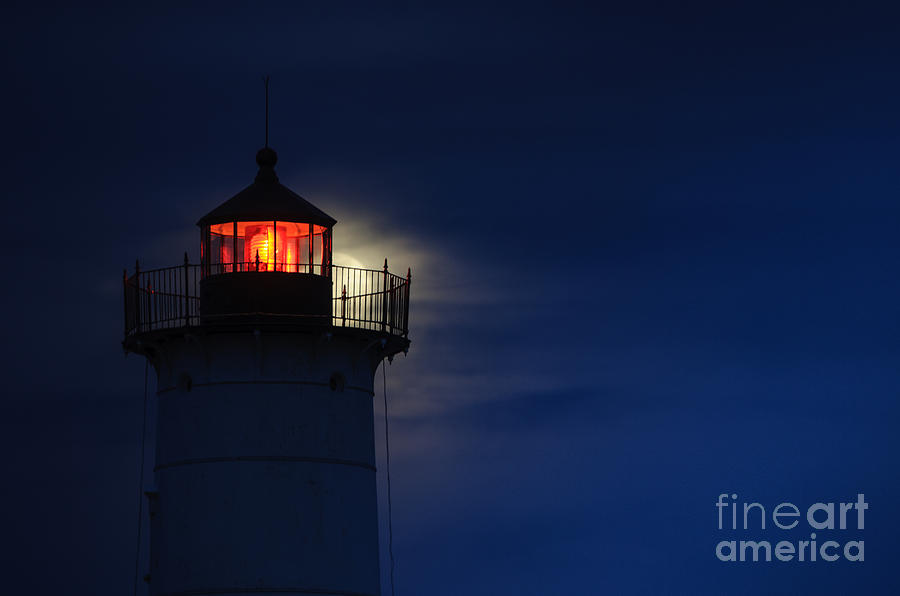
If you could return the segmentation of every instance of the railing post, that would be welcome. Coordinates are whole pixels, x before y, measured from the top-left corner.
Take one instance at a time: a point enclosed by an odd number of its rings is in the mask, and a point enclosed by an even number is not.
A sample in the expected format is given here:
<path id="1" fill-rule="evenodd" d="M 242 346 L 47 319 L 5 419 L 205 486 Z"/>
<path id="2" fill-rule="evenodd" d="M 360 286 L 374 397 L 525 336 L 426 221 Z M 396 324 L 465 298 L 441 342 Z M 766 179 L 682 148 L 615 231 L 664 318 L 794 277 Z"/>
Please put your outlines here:
<path id="1" fill-rule="evenodd" d="M 408 332 L 409 306 L 410 286 L 411 282 L 411 268 L 408 268 L 407 281 L 405 289 L 404 314 L 403 325 L 403 336 L 406 337 L 408 336 Z"/>
<path id="2" fill-rule="evenodd" d="M 396 303 L 395 288 L 394 275 L 389 278 L 390 289 L 389 298 L 390 301 L 388 322 L 390 334 L 393 334 L 396 320 Z"/>
<path id="3" fill-rule="evenodd" d="M 124 331 L 126 338 L 129 330 L 128 303 L 128 296 L 127 269 L 123 269 L 123 293 L 124 315 Z"/>
<path id="4" fill-rule="evenodd" d="M 153 287 L 152 283 L 148 278 L 147 287 L 148 313 L 148 331 L 152 331 L 154 323 L 154 308 L 153 291 Z"/>
<path id="5" fill-rule="evenodd" d="M 388 302 L 387 304 L 388 280 L 388 267 L 387 258 L 385 258 L 383 272 L 382 312 L 381 331 L 384 332 L 386 327 L 388 309 L 387 311 Z"/>
<path id="6" fill-rule="evenodd" d="M 345 283 L 342 290 L 341 311 L 342 327 L 346 327 L 346 311 L 347 289 Z"/>
<path id="7" fill-rule="evenodd" d="M 190 313 L 189 290 L 189 261 L 187 252 L 185 250 L 184 257 L 184 286 L 183 290 L 184 294 L 184 323 L 186 327 L 190 325 Z"/>
<path id="8" fill-rule="evenodd" d="M 143 310 L 143 301 L 141 291 L 141 286 L 139 260 L 136 258 L 135 265 L 135 274 L 134 278 L 135 282 L 135 296 L 136 300 L 135 311 L 135 327 L 137 332 L 141 332 L 141 325 Z"/>

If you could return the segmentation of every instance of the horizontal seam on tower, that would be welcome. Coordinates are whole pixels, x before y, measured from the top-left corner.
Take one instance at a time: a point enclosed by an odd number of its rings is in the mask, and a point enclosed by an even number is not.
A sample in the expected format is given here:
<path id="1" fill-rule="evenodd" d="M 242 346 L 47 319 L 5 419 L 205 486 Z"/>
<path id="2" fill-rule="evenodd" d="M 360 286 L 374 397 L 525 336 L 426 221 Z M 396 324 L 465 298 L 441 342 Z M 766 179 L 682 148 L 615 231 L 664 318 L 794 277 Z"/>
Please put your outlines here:
<path id="1" fill-rule="evenodd" d="M 315 463 L 350 466 L 363 468 L 372 471 L 376 471 L 376 467 L 370 463 L 332 458 L 325 458 L 294 456 L 233 456 L 229 457 L 223 457 L 201 458 L 181 460 L 155 466 L 154 471 L 158 471 L 176 467 L 203 464 L 237 462 L 281 462 L 304 463 Z"/>
<path id="2" fill-rule="evenodd" d="M 302 381 L 261 380 L 259 381 L 225 381 L 201 383 L 194 383 L 192 387 L 198 387 L 222 385 L 251 385 L 255 384 L 300 385 L 310 385 L 315 386 L 330 387 L 329 383 L 322 382 Z M 345 389 L 363 392 L 374 397 L 374 391 L 361 387 L 348 385 Z M 157 390 L 157 395 L 176 390 L 178 386 L 171 386 Z"/>

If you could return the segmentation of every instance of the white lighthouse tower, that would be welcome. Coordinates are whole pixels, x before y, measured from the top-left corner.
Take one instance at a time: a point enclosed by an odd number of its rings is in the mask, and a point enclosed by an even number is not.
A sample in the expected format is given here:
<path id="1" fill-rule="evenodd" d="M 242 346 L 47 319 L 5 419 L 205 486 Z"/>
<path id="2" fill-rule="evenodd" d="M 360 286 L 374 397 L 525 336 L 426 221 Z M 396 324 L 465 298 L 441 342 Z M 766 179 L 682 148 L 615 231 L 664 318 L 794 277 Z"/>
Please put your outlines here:
<path id="1" fill-rule="evenodd" d="M 282 596 L 370 596 L 380 594 L 372 377 L 379 363 L 408 348 L 409 275 L 396 277 L 386 267 L 368 270 L 338 266 L 331 261 L 335 220 L 278 182 L 275 172 L 276 153 L 267 147 L 257 153 L 258 172 L 254 183 L 200 219 L 201 262 L 154 270 L 138 270 L 125 275 L 125 350 L 145 356 L 158 375 L 154 486 L 148 491 L 150 518 L 149 591 L 158 596 L 278 594 Z"/>

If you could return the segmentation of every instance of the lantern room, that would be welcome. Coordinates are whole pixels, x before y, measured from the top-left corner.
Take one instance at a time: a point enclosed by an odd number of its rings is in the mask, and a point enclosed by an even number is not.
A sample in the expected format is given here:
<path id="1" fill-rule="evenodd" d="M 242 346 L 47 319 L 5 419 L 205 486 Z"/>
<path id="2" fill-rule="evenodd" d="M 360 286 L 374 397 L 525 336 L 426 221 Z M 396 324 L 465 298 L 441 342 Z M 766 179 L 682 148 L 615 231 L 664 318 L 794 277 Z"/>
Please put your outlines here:
<path id="1" fill-rule="evenodd" d="M 331 262 L 331 228 L 317 224 L 302 222 L 270 220 L 266 221 L 235 221 L 208 225 L 202 228 L 201 261 L 209 263 L 204 275 L 251 271 L 276 271 L 290 273 L 308 273 L 329 277 L 329 266 Z"/>
<path id="2" fill-rule="evenodd" d="M 274 169 L 277 159 L 275 151 L 267 147 L 257 153 L 256 159 L 259 170 L 252 184 L 199 220 L 201 236 L 201 316 L 207 317 L 253 314 L 331 316 L 332 234 L 334 219 L 280 183 Z"/>
<path id="3" fill-rule="evenodd" d="M 256 159 L 259 169 L 254 183 L 197 221 L 201 231 L 201 260 L 204 276 L 241 272 L 269 272 L 302 273 L 329 277 L 332 260 L 332 229 L 336 221 L 279 182 L 274 170 L 278 155 L 270 147 L 258 151 Z"/>

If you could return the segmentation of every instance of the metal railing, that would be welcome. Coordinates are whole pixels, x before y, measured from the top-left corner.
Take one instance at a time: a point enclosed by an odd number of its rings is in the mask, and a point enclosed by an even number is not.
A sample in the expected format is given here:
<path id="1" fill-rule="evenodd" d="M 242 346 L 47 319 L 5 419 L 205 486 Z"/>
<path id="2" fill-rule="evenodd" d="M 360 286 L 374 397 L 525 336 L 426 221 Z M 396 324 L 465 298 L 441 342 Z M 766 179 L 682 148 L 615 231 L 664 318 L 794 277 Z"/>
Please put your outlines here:
<path id="1" fill-rule="evenodd" d="M 203 274 L 202 265 L 189 263 L 186 254 L 183 265 L 173 267 L 141 271 L 138 264 L 130 277 L 126 270 L 123 275 L 124 295 L 124 325 L 126 337 L 148 332 L 201 325 L 199 284 Z M 364 329 L 407 337 L 408 331 L 410 272 L 404 277 L 389 273 L 386 259 L 383 270 L 355 268 L 329 264 L 324 271 L 330 274 L 332 281 L 332 306 L 331 321 L 333 326 Z M 228 274 L 234 269 L 247 270 L 242 264 L 213 265 L 207 274 Z M 301 266 L 297 270 L 288 272 L 308 273 L 307 267 Z M 321 317 L 309 317 L 310 322 L 321 322 Z M 259 273 L 265 274 L 265 265 L 260 264 Z M 322 266 L 314 266 L 313 271 L 322 272 Z M 255 262 L 249 271 L 257 271 Z"/>
<path id="2" fill-rule="evenodd" d="M 406 337 L 408 333 L 409 289 L 412 275 L 408 269 L 406 278 L 389 273 L 386 259 L 382 270 L 363 269 L 340 266 L 331 266 L 333 286 L 333 322 L 334 326 L 362 328 L 379 331 Z"/>

